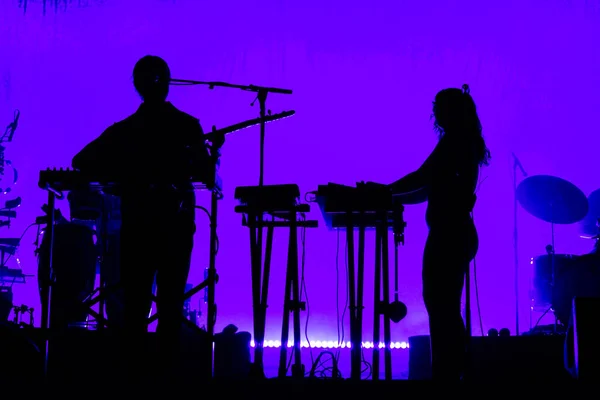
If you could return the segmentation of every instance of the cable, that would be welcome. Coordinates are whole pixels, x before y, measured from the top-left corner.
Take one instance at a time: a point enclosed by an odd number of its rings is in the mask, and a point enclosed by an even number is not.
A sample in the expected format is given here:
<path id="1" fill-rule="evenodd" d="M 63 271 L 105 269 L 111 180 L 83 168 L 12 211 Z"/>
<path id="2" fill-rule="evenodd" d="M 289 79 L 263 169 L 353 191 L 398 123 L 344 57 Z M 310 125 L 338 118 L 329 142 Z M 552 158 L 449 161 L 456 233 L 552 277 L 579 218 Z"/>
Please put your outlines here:
<path id="1" fill-rule="evenodd" d="M 341 345 L 341 326 L 343 323 L 340 318 L 339 299 L 339 259 L 340 237 L 340 233 L 339 228 L 336 232 L 337 235 L 336 246 L 335 267 L 336 271 L 336 311 L 337 325 L 338 347 L 342 346 Z M 337 358 L 339 361 L 339 349 L 337 352 Z"/>
<path id="2" fill-rule="evenodd" d="M 473 262 L 473 277 L 475 289 L 476 303 L 478 312 L 479 324 L 480 326 L 481 336 L 485 336 L 484 335 L 481 310 L 479 296 L 477 274 L 476 257 L 474 257 Z"/>
<path id="3" fill-rule="evenodd" d="M 361 370 L 361 377 L 364 373 L 368 373 L 366 377 L 362 378 L 363 379 L 367 379 L 371 378 L 372 374 L 372 365 L 367 361 L 366 360 L 364 356 L 364 352 L 365 351 L 361 350 L 362 364 L 366 365 L 365 366 L 365 368 Z"/>
<path id="4" fill-rule="evenodd" d="M 27 232 L 30 228 L 37 225 L 35 222 L 26 227 L 22 233 L 19 239 L 19 246 L 21 241 Z M 13 254 L 9 254 L 9 255 L 5 261 L 4 264 L 7 264 L 10 259 L 12 258 Z"/>
<path id="5" fill-rule="evenodd" d="M 306 247 L 306 225 L 304 225 L 300 231 L 301 241 L 301 275 L 300 300 L 302 300 L 303 294 L 306 301 L 306 314 L 304 334 L 307 341 L 308 346 L 310 350 L 311 361 L 314 365 L 314 360 L 313 356 L 312 349 L 308 335 L 308 327 L 310 315 L 310 306 L 305 278 L 305 269 Z M 301 219 L 306 222 L 306 218 L 304 214 L 301 214 Z"/>
<path id="6" fill-rule="evenodd" d="M 306 302 L 306 309 L 307 313 L 305 325 L 305 337 L 308 343 L 311 360 L 311 370 L 306 374 L 312 378 L 322 378 L 341 379 L 343 378 L 338 366 L 339 354 L 339 349 L 336 355 L 331 351 L 321 351 L 315 360 L 308 335 L 308 326 L 310 314 L 310 307 L 305 278 L 306 231 L 306 226 L 304 226 L 301 231 L 301 243 L 302 247 L 301 264 L 301 295 L 304 295 Z M 322 361 L 322 357 L 329 354 L 330 358 Z M 336 272 L 338 269 L 338 258 L 336 253 Z M 338 337 L 340 336 L 339 330 L 340 322 L 338 317 Z M 339 249 L 339 230 L 338 232 L 338 251 Z M 326 366 L 329 361 L 333 364 L 330 366 Z M 306 220 L 304 214 L 301 215 L 304 221 Z M 339 305 L 338 308 L 338 315 L 339 317 Z"/>
<path id="7" fill-rule="evenodd" d="M 481 308 L 480 303 L 478 285 L 477 273 L 476 254 L 473 260 L 473 281 L 475 288 L 476 304 L 478 315 L 480 328 L 481 336 L 484 336 Z M 487 176 L 482 179 L 482 180 L 478 182 L 475 192 L 476 195 L 479 190 L 483 182 L 487 179 Z M 474 225 L 475 221 L 474 214 L 474 209 L 471 212 L 471 218 Z"/>
<path id="8" fill-rule="evenodd" d="M 210 212 L 206 207 L 197 205 L 194 205 L 194 208 L 202 210 L 208 217 L 209 218 L 209 222 L 212 223 L 212 216 Z M 220 246 L 219 238 L 218 235 L 215 234 L 215 255 L 218 254 Z"/>
<path id="9" fill-rule="evenodd" d="M 536 323 L 533 329 L 537 328 L 537 327 L 540 323 L 543 318 L 552 308 L 553 307 L 549 307 L 539 318 Z"/>

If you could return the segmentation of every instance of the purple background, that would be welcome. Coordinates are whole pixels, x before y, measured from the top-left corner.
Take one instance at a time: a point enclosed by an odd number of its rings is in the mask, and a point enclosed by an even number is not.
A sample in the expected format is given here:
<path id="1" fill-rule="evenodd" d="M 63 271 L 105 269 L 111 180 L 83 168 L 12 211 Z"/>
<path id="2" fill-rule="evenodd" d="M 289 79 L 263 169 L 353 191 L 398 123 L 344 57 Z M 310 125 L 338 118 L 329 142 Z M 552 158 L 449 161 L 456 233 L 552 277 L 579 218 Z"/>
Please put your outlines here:
<path id="1" fill-rule="evenodd" d="M 278 0 L 225 2 L 175 1 L 89 1 L 86 7 L 72 6 L 43 14 L 41 2 L 29 1 L 26 14 L 16 0 L 0 1 L 0 124 L 9 124 L 15 108 L 22 112 L 14 142 L 7 146 L 6 155 L 18 169 L 21 178 L 6 201 L 20 195 L 24 202 L 11 229 L 1 228 L 2 237 L 17 237 L 40 213 L 47 194 L 37 187 L 39 169 L 68 166 L 73 155 L 108 126 L 134 112 L 139 103 L 130 78 L 134 63 L 146 53 L 165 57 L 175 78 L 220 81 L 294 89 L 293 96 L 271 95 L 267 105 L 274 113 L 295 109 L 296 116 L 267 125 L 265 184 L 297 183 L 304 194 L 327 182 L 352 184 L 365 179 L 388 183 L 418 167 L 437 142 L 430 119 L 432 98 L 439 89 L 468 83 L 477 104 L 492 157 L 491 167 L 483 169 L 475 216 L 481 243 L 476 263 L 483 330 L 515 326 L 512 167 L 511 151 L 519 156 L 528 174 L 553 174 L 574 183 L 587 195 L 598 188 L 596 111 L 600 108 L 600 3 L 596 1 L 535 0 L 503 1 L 494 5 L 479 1 L 404 1 L 354 2 L 305 0 L 301 2 Z M 217 303 L 219 308 L 217 332 L 231 322 L 246 330 L 252 330 L 249 238 L 234 209 L 234 187 L 259 183 L 259 131 L 257 126 L 228 136 L 220 163 L 226 198 L 220 202 Z M 310 302 L 309 339 L 337 341 L 336 282 L 336 233 L 326 230 L 316 205 L 310 213 L 322 226 L 306 233 L 306 282 Z M 404 341 L 411 335 L 428 333 L 427 317 L 421 300 L 420 263 L 426 232 L 423 204 L 407 208 L 406 246 L 401 249 L 400 297 L 410 308 L 407 318 L 392 328 L 393 341 Z M 222 88 L 172 87 L 170 100 L 179 108 L 198 117 L 206 131 L 258 117 L 258 105 L 251 107 L 252 93 Z M 550 239 L 550 226 L 519 210 L 521 331 L 529 329 L 529 258 L 542 254 Z M 279 340 L 287 240 L 285 232 L 276 234 L 266 339 Z M 208 262 L 208 226 L 206 216 L 199 213 L 190 283 L 199 284 Z M 579 254 L 590 251 L 592 242 L 579 238 L 580 228 L 576 224 L 556 227 L 556 252 Z M 24 273 L 36 274 L 34 251 L 35 228 L 26 233 L 19 253 Z M 371 340 L 372 270 L 373 248 L 367 248 L 365 340 Z M 35 280 L 15 287 L 15 303 L 40 308 Z M 340 283 L 339 308 L 344 308 L 344 236 L 342 232 L 338 278 Z M 474 301 L 474 334 L 480 333 Z M 200 194 L 199 203 L 208 206 L 209 195 Z M 69 214 L 65 200 L 60 209 Z"/>

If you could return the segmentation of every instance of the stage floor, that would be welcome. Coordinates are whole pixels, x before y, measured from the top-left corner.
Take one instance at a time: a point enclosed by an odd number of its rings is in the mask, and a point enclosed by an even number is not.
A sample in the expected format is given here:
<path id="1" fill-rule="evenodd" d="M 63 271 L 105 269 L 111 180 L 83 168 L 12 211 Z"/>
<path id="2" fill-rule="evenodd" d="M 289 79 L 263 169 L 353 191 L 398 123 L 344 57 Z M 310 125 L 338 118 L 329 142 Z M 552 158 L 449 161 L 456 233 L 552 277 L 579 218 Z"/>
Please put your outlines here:
<path id="1" fill-rule="evenodd" d="M 32 384 L 46 382 L 38 388 L 60 391 L 93 387 L 95 392 L 128 389 L 146 391 L 151 395 L 157 390 L 170 390 L 200 393 L 208 390 L 218 393 L 230 393 L 249 398 L 279 397 L 299 394 L 318 398 L 323 392 L 352 396 L 357 394 L 368 396 L 401 393 L 406 390 L 425 391 L 454 386 L 465 388 L 487 386 L 486 391 L 528 386 L 537 390 L 541 390 L 574 385 L 574 381 L 562 366 L 563 346 L 561 338 L 512 337 L 500 340 L 481 338 L 475 341 L 477 358 L 472 380 L 452 385 L 421 379 L 407 379 L 410 366 L 412 377 L 427 376 L 427 369 L 421 361 L 427 359 L 418 342 L 427 337 L 413 337 L 410 349 L 396 349 L 392 351 L 392 381 L 383 381 L 383 351 L 381 351 L 380 381 L 372 381 L 372 349 L 364 349 L 364 371 L 361 382 L 349 380 L 350 349 L 339 349 L 339 366 L 341 378 L 331 379 L 331 357 L 322 356 L 321 363 L 317 363 L 317 357 L 323 352 L 338 353 L 337 349 L 302 349 L 302 360 L 307 378 L 276 378 L 280 352 L 279 348 L 265 348 L 264 360 L 266 378 L 259 380 L 242 379 L 232 380 L 207 379 L 203 349 L 206 349 L 201 338 L 194 337 L 187 342 L 184 352 L 186 359 L 176 382 L 165 379 L 153 373 L 140 373 L 141 384 L 136 384 L 121 377 L 115 338 L 93 331 L 75 332 L 54 340 L 50 360 L 50 375 L 44 379 L 41 375 L 42 355 L 34 345 L 37 330 L 24 335 L 10 336 L 15 330 L 4 330 L 0 382 L 5 383 L 23 383 L 33 388 Z M 246 363 L 253 358 L 254 352 L 246 347 L 245 356 L 228 361 L 230 368 L 239 360 Z M 308 372 L 316 362 L 315 378 L 308 377 Z M 287 351 L 288 366 L 291 351 Z"/>
<path id="2" fill-rule="evenodd" d="M 531 381 L 527 382 L 509 380 L 452 384 L 442 382 L 398 380 L 383 382 L 364 381 L 356 382 L 345 380 L 337 381 L 315 380 L 270 379 L 262 382 L 236 381 L 212 382 L 213 383 L 177 382 L 160 384 L 153 382 L 145 384 L 131 385 L 106 382 L 99 385 L 92 382 L 74 382 L 59 384 L 51 384 L 45 387 L 40 387 L 40 393 L 47 395 L 58 395 L 63 396 L 80 392 L 85 389 L 90 395 L 103 396 L 130 394 L 137 396 L 160 397 L 177 397 L 212 398 L 267 399 L 305 399 L 309 400 L 322 399 L 382 399 L 409 396 L 437 396 L 465 398 L 502 395 L 506 396 L 533 395 L 552 396 L 567 390 L 570 398 L 574 398 L 581 388 L 585 395 L 585 386 L 574 382 Z"/>

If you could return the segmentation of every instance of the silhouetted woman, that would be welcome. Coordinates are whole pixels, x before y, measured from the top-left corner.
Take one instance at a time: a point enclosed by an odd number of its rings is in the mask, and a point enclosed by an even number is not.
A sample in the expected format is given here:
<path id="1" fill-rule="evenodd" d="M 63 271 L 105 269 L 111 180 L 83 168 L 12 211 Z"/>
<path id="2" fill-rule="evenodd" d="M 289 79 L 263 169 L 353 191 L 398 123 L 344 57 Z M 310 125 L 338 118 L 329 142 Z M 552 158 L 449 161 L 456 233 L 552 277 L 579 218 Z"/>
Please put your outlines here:
<path id="1" fill-rule="evenodd" d="M 429 233 L 425 247 L 423 261 L 423 297 L 429 317 L 431 343 L 433 379 L 460 380 L 464 371 L 465 357 L 465 327 L 461 314 L 461 302 L 465 275 L 478 249 L 478 236 L 472 217 L 472 212 L 476 199 L 475 193 L 481 166 L 488 165 L 490 153 L 482 136 L 482 129 L 475 105 L 467 85 L 463 85 L 462 90 L 453 88 L 441 90 L 436 96 L 433 105 L 434 128 L 439 134 L 439 141 L 432 153 L 418 170 L 389 185 L 394 194 L 410 193 L 419 190 L 426 190 L 428 204 L 426 214 Z"/>

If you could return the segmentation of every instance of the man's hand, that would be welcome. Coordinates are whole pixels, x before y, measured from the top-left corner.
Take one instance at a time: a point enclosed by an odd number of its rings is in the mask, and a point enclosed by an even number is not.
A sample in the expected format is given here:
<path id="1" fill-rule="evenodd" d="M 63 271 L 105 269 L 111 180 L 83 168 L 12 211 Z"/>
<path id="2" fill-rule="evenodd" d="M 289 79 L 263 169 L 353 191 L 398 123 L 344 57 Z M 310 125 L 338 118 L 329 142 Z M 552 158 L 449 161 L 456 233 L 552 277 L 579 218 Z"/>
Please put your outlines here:
<path id="1" fill-rule="evenodd" d="M 223 134 L 215 134 L 211 139 L 211 149 L 215 150 L 215 151 L 220 149 L 223 145 L 225 142 L 225 135 Z"/>
<path id="2" fill-rule="evenodd" d="M 210 152 L 212 157 L 220 157 L 220 149 L 223 145 L 225 141 L 225 135 L 223 134 L 215 134 L 213 131 L 213 135 L 212 135 L 209 140 L 210 144 L 209 149 Z"/>
<path id="3" fill-rule="evenodd" d="M 370 181 L 362 183 L 363 187 L 373 190 L 389 190 L 389 186 L 387 185 L 375 182 L 371 182 Z"/>

